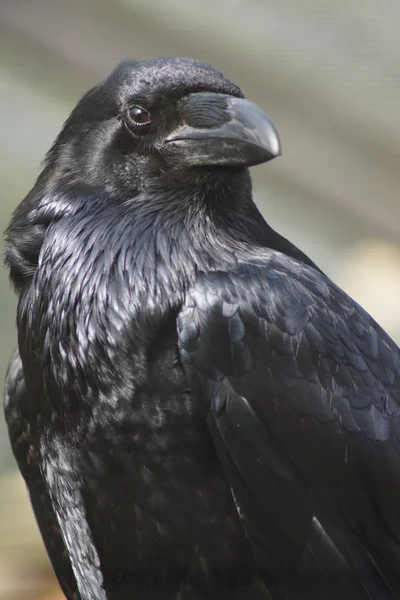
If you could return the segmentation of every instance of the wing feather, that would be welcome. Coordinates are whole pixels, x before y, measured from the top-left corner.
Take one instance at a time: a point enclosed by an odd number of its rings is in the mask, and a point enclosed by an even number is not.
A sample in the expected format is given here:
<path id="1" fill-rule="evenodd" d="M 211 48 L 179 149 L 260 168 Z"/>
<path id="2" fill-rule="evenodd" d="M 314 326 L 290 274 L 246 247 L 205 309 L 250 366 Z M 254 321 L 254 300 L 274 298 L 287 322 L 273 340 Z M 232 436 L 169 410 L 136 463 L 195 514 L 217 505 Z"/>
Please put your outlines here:
<path id="1" fill-rule="evenodd" d="M 35 516 L 45 544 L 47 552 L 62 589 L 68 600 L 76 600 L 80 598 L 66 548 L 62 538 L 60 529 L 46 485 L 43 479 L 38 460 L 36 443 L 31 431 L 29 421 L 24 414 L 27 403 L 23 368 L 19 354 L 16 350 L 11 358 L 6 378 L 4 403 L 5 415 L 13 451 L 21 472 L 26 482 Z"/>
<path id="2" fill-rule="evenodd" d="M 277 555 L 281 565 L 308 576 L 317 568 L 310 555 L 329 556 L 321 568 L 327 574 L 333 564 L 337 565 L 330 574 L 335 581 L 342 573 L 355 575 L 363 591 L 360 597 L 382 598 L 400 598 L 400 476 L 400 454 L 399 450 L 400 416 L 399 349 L 367 313 L 321 273 L 282 255 L 271 253 L 260 263 L 240 264 L 235 272 L 200 274 L 178 319 L 178 331 L 181 356 L 191 383 L 208 409 L 208 419 L 213 438 L 252 537 L 271 563 Z M 300 548 L 309 556 L 302 563 Z M 335 561 L 332 548 L 340 560 Z"/>

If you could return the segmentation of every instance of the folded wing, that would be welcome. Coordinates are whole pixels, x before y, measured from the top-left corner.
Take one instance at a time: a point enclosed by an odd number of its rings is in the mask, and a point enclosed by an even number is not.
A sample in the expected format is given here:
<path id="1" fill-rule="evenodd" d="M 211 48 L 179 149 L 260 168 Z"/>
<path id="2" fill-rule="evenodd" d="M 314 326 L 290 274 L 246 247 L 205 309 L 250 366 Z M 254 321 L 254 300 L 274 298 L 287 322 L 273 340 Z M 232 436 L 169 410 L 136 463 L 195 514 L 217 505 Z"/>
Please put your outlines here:
<path id="1" fill-rule="evenodd" d="M 249 536 L 257 550 L 260 564 L 268 577 L 290 597 L 400 599 L 400 422 L 399 349 L 363 309 L 315 269 L 280 254 L 267 252 L 259 260 L 239 265 L 235 271 L 200 274 L 178 319 L 180 354 L 199 403 L 207 417 L 212 436 Z"/>

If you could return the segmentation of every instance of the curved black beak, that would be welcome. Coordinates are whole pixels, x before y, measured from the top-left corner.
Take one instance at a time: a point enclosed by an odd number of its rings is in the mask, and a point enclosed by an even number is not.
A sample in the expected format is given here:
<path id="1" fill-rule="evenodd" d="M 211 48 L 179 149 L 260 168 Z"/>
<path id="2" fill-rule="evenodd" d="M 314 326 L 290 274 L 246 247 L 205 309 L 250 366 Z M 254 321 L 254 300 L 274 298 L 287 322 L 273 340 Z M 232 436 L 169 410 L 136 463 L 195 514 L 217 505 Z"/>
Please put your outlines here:
<path id="1" fill-rule="evenodd" d="M 164 143 L 181 164 L 188 166 L 251 166 L 266 162 L 280 155 L 281 151 L 279 136 L 273 122 L 258 106 L 247 100 L 221 94 L 209 93 L 196 93 L 189 96 L 183 100 L 180 107 L 183 123 L 165 139 Z"/>

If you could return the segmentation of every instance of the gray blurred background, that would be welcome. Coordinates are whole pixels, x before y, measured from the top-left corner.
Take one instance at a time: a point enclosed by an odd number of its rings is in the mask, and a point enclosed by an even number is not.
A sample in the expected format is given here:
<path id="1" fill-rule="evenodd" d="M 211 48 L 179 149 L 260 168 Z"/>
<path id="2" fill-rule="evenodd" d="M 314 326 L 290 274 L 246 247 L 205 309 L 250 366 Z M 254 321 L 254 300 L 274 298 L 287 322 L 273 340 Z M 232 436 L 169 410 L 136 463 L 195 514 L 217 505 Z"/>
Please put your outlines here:
<path id="1" fill-rule="evenodd" d="M 400 203 L 397 196 L 400 183 L 400 2 L 393 0 L 166 0 L 0 0 L 0 224 L 3 231 L 13 210 L 32 186 L 44 154 L 79 97 L 124 58 L 148 58 L 160 55 L 184 55 L 208 61 L 241 86 L 247 97 L 260 105 L 272 117 L 282 135 L 283 157 L 253 170 L 256 200 L 270 223 L 309 254 L 331 278 L 357 299 L 398 342 L 400 338 Z M 2 418 L 0 422 L 0 600 L 60 599 L 30 509 L 22 480 L 15 468 Z M 1 321 L 0 368 L 2 381 L 9 355 L 16 343 L 14 320 L 16 301 L 9 288 L 5 269 L 0 270 L 0 317 Z"/>

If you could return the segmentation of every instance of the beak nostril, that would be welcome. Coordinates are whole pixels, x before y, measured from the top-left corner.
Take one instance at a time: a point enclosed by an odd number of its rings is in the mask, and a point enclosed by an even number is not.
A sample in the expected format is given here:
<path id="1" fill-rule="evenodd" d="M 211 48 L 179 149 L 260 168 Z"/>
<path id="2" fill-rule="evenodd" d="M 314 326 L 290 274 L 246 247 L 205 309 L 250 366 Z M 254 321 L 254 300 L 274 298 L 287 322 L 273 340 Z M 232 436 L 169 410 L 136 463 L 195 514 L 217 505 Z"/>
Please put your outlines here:
<path id="1" fill-rule="evenodd" d="M 271 119 L 256 105 L 244 99 L 221 94 L 209 93 L 198 93 L 189 96 L 183 100 L 179 108 L 184 123 L 172 132 L 165 140 L 164 147 L 168 146 L 170 150 L 171 160 L 175 165 L 179 159 L 181 165 L 192 166 L 251 166 L 266 162 L 280 155 L 281 151 L 279 135 Z M 168 161 L 168 148 L 165 148 L 165 155 Z"/>
<path id="2" fill-rule="evenodd" d="M 222 94 L 208 93 L 199 93 L 197 94 L 192 94 L 186 98 L 181 102 L 180 109 L 184 122 L 189 126 L 195 128 L 217 128 L 228 122 L 231 118 L 227 110 L 228 105 L 227 100 L 228 96 Z"/>

